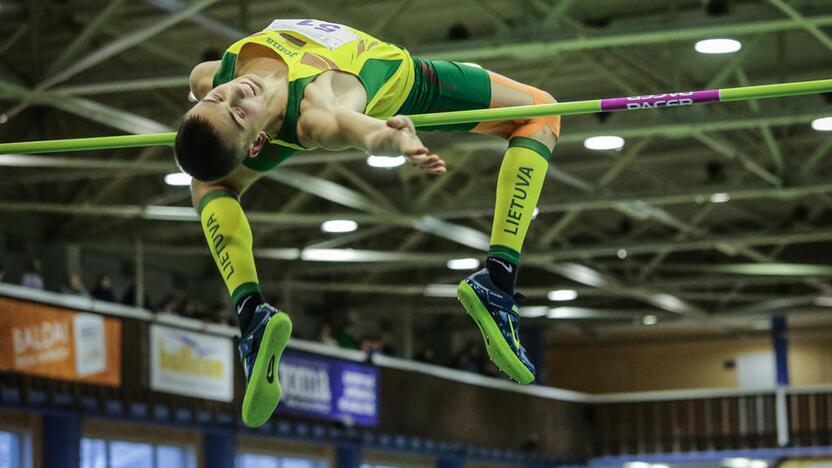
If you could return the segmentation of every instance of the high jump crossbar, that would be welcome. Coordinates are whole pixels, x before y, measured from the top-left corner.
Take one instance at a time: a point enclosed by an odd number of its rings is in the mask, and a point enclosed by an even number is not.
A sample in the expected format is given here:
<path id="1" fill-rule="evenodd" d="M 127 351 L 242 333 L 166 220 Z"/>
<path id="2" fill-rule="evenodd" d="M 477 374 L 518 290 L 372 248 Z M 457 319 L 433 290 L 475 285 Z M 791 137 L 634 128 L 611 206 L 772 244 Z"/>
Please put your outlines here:
<path id="1" fill-rule="evenodd" d="M 509 120 L 556 115 L 575 115 L 614 111 L 621 111 L 683 106 L 704 103 L 740 101 L 832 92 L 832 79 L 718 89 L 590 100 L 558 103 L 422 114 L 409 116 L 417 127 L 458 124 L 500 120 Z M 98 137 L 7 143 L 0 143 L 0 154 L 21 154 L 100 150 L 107 149 L 171 145 L 175 138 L 175 132 Z"/>

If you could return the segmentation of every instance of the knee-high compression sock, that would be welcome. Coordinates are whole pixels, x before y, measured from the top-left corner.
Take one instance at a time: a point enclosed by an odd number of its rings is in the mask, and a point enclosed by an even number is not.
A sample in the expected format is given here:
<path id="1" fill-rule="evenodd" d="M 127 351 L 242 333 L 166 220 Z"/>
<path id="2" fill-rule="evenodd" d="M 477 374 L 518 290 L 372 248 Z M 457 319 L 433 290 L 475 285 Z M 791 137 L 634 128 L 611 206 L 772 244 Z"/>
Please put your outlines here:
<path id="1" fill-rule="evenodd" d="M 235 305 L 239 324 L 243 337 L 247 334 L 253 321 L 257 306 L 265 302 L 259 286 L 253 255 L 253 240 L 250 226 L 236 197 L 231 191 L 222 190 L 209 193 L 202 198 L 199 209 L 202 227 L 213 257 Z"/>
<path id="2" fill-rule="evenodd" d="M 522 246 L 544 183 L 551 152 L 544 144 L 534 139 L 525 137 L 516 137 L 511 140 L 500 169 L 497 185 L 496 200 L 489 253 L 486 265 L 492 280 L 499 287 L 509 293 L 513 293 L 516 280 Z"/>

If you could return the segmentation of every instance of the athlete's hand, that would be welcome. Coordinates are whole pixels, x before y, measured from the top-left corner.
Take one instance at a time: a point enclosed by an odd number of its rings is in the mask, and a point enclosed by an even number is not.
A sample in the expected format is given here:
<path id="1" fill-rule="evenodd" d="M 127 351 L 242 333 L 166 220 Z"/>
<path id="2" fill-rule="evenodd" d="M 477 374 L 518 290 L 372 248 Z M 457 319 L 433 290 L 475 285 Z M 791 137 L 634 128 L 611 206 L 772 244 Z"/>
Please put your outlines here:
<path id="1" fill-rule="evenodd" d="M 415 127 L 411 119 L 402 115 L 398 115 L 386 120 L 386 126 L 397 131 L 392 135 L 400 153 L 410 160 L 413 165 L 428 173 L 435 174 L 443 174 L 447 172 L 445 163 L 438 155 L 430 153 L 428 149 L 417 136 Z"/>

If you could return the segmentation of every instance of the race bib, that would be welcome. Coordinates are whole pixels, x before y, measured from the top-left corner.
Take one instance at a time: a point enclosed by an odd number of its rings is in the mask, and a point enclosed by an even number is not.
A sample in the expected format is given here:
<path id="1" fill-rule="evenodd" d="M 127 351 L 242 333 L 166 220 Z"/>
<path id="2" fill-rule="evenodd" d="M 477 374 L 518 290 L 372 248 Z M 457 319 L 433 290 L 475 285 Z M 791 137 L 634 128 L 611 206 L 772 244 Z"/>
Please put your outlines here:
<path id="1" fill-rule="evenodd" d="M 359 39 L 359 37 L 350 29 L 346 26 L 339 24 L 326 22 L 313 19 L 280 19 L 274 21 L 264 30 L 281 31 L 292 31 L 301 34 L 330 49 L 336 49 L 349 42 Z"/>

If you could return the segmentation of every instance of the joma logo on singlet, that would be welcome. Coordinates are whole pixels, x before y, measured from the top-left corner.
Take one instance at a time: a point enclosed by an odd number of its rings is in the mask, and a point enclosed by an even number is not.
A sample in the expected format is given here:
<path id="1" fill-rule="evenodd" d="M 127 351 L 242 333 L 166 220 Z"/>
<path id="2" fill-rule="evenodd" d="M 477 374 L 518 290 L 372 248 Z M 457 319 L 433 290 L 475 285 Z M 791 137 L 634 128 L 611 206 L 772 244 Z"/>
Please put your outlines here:
<path id="1" fill-rule="evenodd" d="M 284 46 L 278 42 L 271 38 L 266 38 L 266 42 L 274 48 L 290 57 L 294 57 L 294 56 L 298 55 L 298 52 L 289 50 Z"/>
<path id="2" fill-rule="evenodd" d="M 636 102 L 627 102 L 627 109 L 651 108 L 692 105 L 694 101 L 692 98 L 694 92 L 682 92 L 678 93 L 671 93 L 655 95 L 637 96 L 627 98 L 628 101 L 638 101 Z"/>

